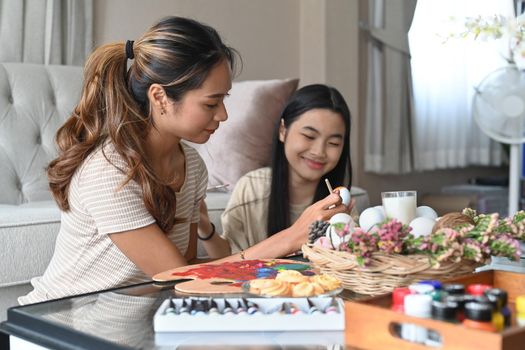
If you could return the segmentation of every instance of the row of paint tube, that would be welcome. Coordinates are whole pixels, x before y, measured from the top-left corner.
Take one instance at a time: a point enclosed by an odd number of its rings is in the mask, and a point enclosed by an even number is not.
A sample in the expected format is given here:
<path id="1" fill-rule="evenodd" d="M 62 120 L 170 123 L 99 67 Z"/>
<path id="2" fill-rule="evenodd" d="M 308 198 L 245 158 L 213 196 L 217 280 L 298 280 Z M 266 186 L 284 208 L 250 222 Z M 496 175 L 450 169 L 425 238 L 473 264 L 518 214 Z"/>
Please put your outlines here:
<path id="1" fill-rule="evenodd" d="M 326 307 L 319 307 L 308 298 L 306 298 L 307 302 L 307 307 L 300 306 L 296 303 L 290 301 L 286 301 L 266 310 L 260 307 L 256 302 L 243 298 L 232 300 L 223 299 L 217 300 L 214 298 L 183 298 L 180 303 L 176 303 L 173 298 L 169 299 L 168 307 L 164 311 L 164 315 L 193 315 L 197 316 L 204 315 L 249 315 L 272 314 L 277 313 L 289 315 L 302 314 L 309 314 L 313 315 L 320 314 L 332 314 L 340 312 L 336 298 L 333 297 Z"/>

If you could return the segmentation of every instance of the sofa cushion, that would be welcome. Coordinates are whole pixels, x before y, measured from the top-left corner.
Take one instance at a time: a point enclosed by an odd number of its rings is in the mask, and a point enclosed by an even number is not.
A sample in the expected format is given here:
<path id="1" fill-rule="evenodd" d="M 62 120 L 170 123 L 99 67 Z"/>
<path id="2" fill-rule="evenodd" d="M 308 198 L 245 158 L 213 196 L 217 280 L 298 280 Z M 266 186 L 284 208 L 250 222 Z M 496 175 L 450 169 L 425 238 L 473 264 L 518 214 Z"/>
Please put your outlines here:
<path id="1" fill-rule="evenodd" d="M 47 179 L 44 173 L 47 165 L 56 155 L 56 151 L 54 139 L 57 129 L 71 113 L 79 98 L 82 85 L 82 68 L 67 66 L 49 66 L 33 64 L 9 63 L 0 63 L 0 187 L 2 191 L 0 198 L 0 203 L 17 204 L 34 201 L 50 200 L 51 196 L 48 187 Z"/>
<path id="2" fill-rule="evenodd" d="M 225 100 L 225 104 L 228 114 L 228 119 L 212 136 L 208 142 L 202 145 L 191 144 L 197 149 L 207 166 L 209 175 L 209 186 L 215 186 L 228 183 L 230 192 L 239 178 L 250 171 L 270 164 L 272 140 L 272 135 L 277 121 L 285 104 L 298 85 L 298 79 L 288 79 L 280 80 L 268 80 L 246 81 L 233 83 L 230 95 Z"/>
<path id="3" fill-rule="evenodd" d="M 0 249 L 0 261 L 4 267 L 0 271 L 0 287 L 13 286 L 26 283 L 33 277 L 42 275 L 50 260 L 54 250 L 55 240 L 60 228 L 60 212 L 54 201 L 49 200 L 18 205 L 0 205 L 0 241 L 2 245 Z"/>

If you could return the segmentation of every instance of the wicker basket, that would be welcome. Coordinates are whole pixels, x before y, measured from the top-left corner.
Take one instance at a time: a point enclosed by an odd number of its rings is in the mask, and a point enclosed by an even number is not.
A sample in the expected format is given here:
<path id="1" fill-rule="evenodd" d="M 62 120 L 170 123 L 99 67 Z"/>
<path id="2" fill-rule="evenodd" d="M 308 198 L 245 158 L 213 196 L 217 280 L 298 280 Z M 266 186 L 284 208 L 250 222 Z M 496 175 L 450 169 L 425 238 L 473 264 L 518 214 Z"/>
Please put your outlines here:
<path id="1" fill-rule="evenodd" d="M 430 263 L 429 257 L 425 255 L 402 255 L 396 254 L 374 253 L 371 259 L 371 264 L 366 267 L 359 266 L 355 256 L 349 252 L 332 250 L 317 246 L 303 245 L 302 249 L 304 256 L 310 260 L 321 272 L 338 277 L 342 282 L 344 288 L 360 294 L 371 295 L 377 295 L 391 292 L 394 288 L 407 285 L 425 279 L 445 279 L 473 272 L 480 264 L 464 261 L 456 263 L 450 262 L 443 262 L 439 268 L 433 268 Z"/>

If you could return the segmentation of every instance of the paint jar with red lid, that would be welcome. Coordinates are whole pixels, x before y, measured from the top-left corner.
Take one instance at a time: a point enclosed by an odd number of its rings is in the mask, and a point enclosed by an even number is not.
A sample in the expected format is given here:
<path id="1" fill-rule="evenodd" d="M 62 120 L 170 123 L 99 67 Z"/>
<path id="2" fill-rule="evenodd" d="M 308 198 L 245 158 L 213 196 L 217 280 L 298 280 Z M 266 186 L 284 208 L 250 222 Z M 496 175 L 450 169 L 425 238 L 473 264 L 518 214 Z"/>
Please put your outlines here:
<path id="1" fill-rule="evenodd" d="M 478 296 L 480 296 L 484 295 L 485 290 L 487 290 L 493 288 L 491 285 L 485 284 L 472 284 L 467 287 L 467 293 L 471 295 Z"/>
<path id="2" fill-rule="evenodd" d="M 407 295 L 411 294 L 411 292 L 409 288 L 405 287 L 398 287 L 393 290 L 392 295 L 392 304 L 391 309 L 394 311 L 404 313 L 404 300 Z"/>

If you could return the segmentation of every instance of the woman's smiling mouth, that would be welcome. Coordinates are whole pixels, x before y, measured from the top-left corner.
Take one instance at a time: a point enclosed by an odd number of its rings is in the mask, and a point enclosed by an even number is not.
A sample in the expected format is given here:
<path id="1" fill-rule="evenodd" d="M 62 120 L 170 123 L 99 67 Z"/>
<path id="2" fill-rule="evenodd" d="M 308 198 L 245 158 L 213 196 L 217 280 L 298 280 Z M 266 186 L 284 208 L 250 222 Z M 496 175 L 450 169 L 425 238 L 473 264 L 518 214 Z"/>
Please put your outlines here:
<path id="1" fill-rule="evenodd" d="M 323 168 L 324 167 L 324 163 L 323 163 L 306 158 L 303 158 L 305 161 L 308 167 L 309 167 L 315 170 L 319 170 Z"/>

